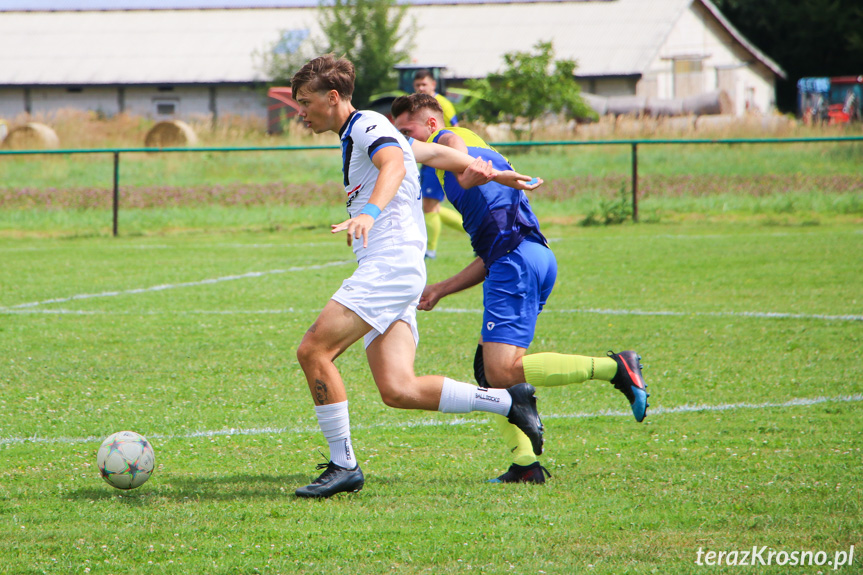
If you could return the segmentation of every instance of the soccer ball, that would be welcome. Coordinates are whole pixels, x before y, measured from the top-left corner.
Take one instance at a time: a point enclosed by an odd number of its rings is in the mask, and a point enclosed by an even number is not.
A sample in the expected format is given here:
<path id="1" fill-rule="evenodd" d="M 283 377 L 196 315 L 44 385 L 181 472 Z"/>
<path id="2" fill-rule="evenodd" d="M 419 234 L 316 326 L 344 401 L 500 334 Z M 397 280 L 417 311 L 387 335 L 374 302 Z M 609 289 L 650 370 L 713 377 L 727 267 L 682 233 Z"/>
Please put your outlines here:
<path id="1" fill-rule="evenodd" d="M 153 472 L 155 461 L 155 456 L 153 448 L 146 438 L 132 431 L 122 431 L 113 434 L 104 440 L 97 453 L 97 465 L 103 479 L 113 487 L 121 489 L 134 489 L 145 483 Z"/>

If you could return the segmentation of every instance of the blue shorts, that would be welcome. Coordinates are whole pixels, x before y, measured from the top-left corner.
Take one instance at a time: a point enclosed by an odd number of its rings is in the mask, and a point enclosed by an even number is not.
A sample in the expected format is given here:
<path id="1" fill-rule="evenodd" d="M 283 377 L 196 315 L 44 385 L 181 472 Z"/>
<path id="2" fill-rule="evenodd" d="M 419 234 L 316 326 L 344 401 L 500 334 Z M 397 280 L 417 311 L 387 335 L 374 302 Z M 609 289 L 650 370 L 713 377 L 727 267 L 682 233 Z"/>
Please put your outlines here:
<path id="1" fill-rule="evenodd" d="M 508 344 L 527 349 L 533 340 L 537 319 L 553 289 L 557 273 L 556 259 L 552 251 L 534 238 L 527 238 L 513 251 L 501 257 L 493 263 L 483 284 L 484 304 L 483 326 L 481 332 L 483 341 Z"/>
<path id="2" fill-rule="evenodd" d="M 422 197 L 433 199 L 439 201 L 444 201 L 445 194 L 435 169 L 429 166 L 422 165 L 420 169 L 420 181 Z"/>

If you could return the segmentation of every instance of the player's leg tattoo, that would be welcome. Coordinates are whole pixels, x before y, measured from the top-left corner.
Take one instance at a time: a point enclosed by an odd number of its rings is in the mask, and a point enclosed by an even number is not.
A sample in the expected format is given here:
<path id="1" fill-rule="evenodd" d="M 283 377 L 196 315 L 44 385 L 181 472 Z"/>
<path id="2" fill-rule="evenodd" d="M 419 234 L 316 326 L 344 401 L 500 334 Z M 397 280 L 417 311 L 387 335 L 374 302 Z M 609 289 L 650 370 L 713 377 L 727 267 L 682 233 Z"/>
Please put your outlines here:
<path id="1" fill-rule="evenodd" d="M 328 389 L 326 383 L 316 378 L 315 385 L 314 399 L 317 405 L 323 405 L 327 402 L 328 398 Z"/>

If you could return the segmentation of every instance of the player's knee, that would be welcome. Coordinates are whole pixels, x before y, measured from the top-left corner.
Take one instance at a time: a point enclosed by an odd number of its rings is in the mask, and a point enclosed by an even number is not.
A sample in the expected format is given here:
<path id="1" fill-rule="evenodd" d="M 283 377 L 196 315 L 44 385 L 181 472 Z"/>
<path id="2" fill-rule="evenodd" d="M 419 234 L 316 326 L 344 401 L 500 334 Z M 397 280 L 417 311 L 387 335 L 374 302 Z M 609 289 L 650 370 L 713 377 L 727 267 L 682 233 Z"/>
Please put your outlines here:
<path id="1" fill-rule="evenodd" d="M 314 363 L 320 359 L 320 354 L 314 345 L 306 339 L 304 339 L 297 348 L 296 356 L 301 367 L 304 370 L 314 365 Z"/>
<path id="2" fill-rule="evenodd" d="M 513 367 L 496 364 L 484 363 L 484 369 L 485 375 L 488 386 L 494 388 L 508 388 L 517 383 L 521 383 L 515 375 L 515 370 Z"/>
<path id="3" fill-rule="evenodd" d="M 386 406 L 394 408 L 404 409 L 407 408 L 408 400 L 407 402 L 408 396 L 398 388 L 381 388 L 380 392 L 382 400 Z"/>

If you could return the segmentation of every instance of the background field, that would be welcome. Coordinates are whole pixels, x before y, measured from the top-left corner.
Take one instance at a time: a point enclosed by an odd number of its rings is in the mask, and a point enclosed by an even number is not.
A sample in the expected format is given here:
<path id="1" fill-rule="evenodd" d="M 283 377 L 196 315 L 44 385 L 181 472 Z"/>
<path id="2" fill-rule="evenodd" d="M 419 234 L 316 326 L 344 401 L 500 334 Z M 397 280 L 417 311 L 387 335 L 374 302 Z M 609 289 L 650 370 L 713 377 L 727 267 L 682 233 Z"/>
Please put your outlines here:
<path id="1" fill-rule="evenodd" d="M 294 352 L 302 334 L 354 264 L 342 237 L 331 237 L 328 224 L 343 218 L 334 153 L 240 156 L 142 156 L 128 161 L 120 238 L 110 238 L 110 203 L 103 203 L 111 162 L 76 158 L 0 160 L 0 517 L 6 529 L 0 544 L 0 573 L 698 573 L 827 573 L 832 567 L 698 567 L 697 552 L 742 550 L 766 546 L 778 551 L 845 551 L 857 547 L 854 563 L 838 572 L 861 572 L 863 448 L 863 293 L 860 146 L 804 147 L 652 148 L 642 156 L 643 225 L 581 227 L 585 214 L 608 212 L 627 182 L 628 152 L 624 147 L 518 153 L 518 167 L 550 181 L 533 199 L 561 266 L 557 287 L 540 322 L 533 350 L 603 354 L 608 350 L 637 349 L 644 357 L 652 404 L 645 424 L 635 424 L 621 394 L 599 382 L 539 392 L 548 438 L 543 463 L 554 475 L 545 486 L 485 484 L 510 464 L 490 418 L 392 410 L 381 403 L 359 347 L 338 360 L 349 387 L 354 440 L 368 482 L 361 493 L 325 501 L 296 500 L 292 491 L 312 478 L 326 450 Z M 445 300 L 435 312 L 422 314 L 417 370 L 470 380 L 482 297 L 476 289 Z M 94 454 L 102 437 L 121 429 L 139 430 L 155 444 L 158 470 L 146 485 L 126 494 L 99 480 Z M 456 272 L 471 259 L 466 237 L 444 229 L 438 259 L 428 265 L 431 281 Z"/>
<path id="2" fill-rule="evenodd" d="M 349 385 L 355 443 L 368 479 L 363 493 L 320 502 L 294 499 L 292 491 L 312 477 L 323 444 L 293 351 L 324 301 L 353 267 L 346 247 L 322 228 L 281 233 L 184 234 L 153 238 L 4 239 L 0 245 L 2 388 L 0 396 L 0 512 L 9 531 L 0 544 L 0 573 L 308 573 L 626 572 L 693 573 L 697 550 L 732 550 L 764 545 L 780 550 L 844 550 L 861 543 L 861 311 L 863 272 L 848 257 L 863 250 L 859 226 L 840 224 L 784 228 L 701 223 L 596 228 L 550 225 L 548 231 L 562 267 L 558 288 L 541 322 L 535 348 L 597 354 L 631 347 L 642 352 L 653 396 L 646 424 L 633 422 L 622 397 L 605 383 L 541 390 L 540 401 L 548 431 L 545 464 L 554 476 L 545 486 L 494 486 L 483 483 L 509 465 L 495 430 L 483 414 L 460 417 L 388 409 L 379 401 L 360 349 L 350 349 L 339 363 Z M 475 290 L 444 301 L 443 309 L 422 315 L 418 372 L 443 372 L 468 381 L 481 301 Z M 114 490 L 97 478 L 95 452 L 101 437 L 125 427 L 147 434 L 156 446 L 158 471 L 148 484 L 128 494 Z M 433 279 L 453 272 L 469 260 L 466 239 L 445 231 L 440 258 L 429 267 Z M 815 573 L 816 569 L 772 568 L 764 572 Z"/>
<path id="3" fill-rule="evenodd" d="M 858 222 L 863 216 L 863 142 L 775 144 L 640 145 L 639 151 L 639 213 L 642 223 L 667 223 L 697 220 L 740 222 L 746 220 L 764 224 L 816 224 L 826 220 Z M 279 231 L 343 217 L 344 213 L 340 192 L 339 151 L 335 149 L 306 152 L 248 152 L 132 153 L 120 155 L 120 231 L 125 236 L 197 231 Z M 0 235 L 10 237 L 43 236 L 103 236 L 111 234 L 112 158 L 110 154 L 54 156 L 0 156 Z M 502 148 L 519 171 L 542 176 L 547 182 L 531 198 L 541 216 L 577 224 L 587 216 L 608 214 L 622 198 L 627 205 L 631 187 L 631 153 L 629 145 L 591 145 L 574 147 Z M 233 145 L 258 145 L 256 141 L 238 141 Z M 333 144 L 325 139 L 304 143 Z"/>

